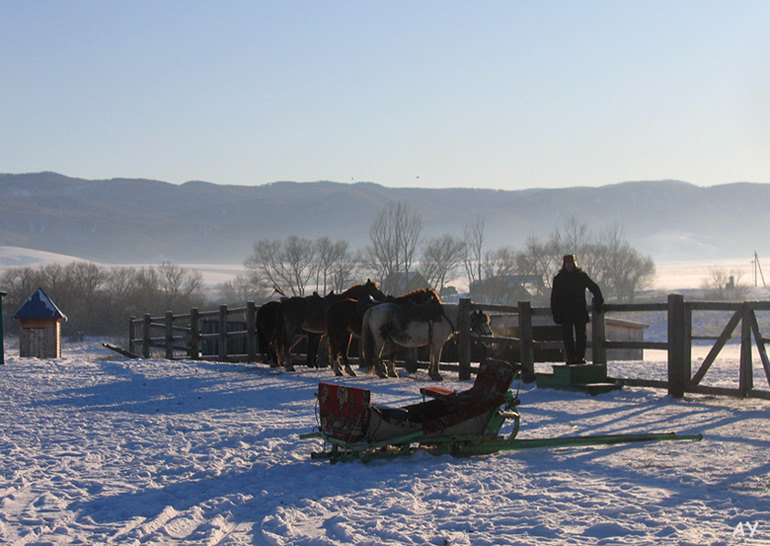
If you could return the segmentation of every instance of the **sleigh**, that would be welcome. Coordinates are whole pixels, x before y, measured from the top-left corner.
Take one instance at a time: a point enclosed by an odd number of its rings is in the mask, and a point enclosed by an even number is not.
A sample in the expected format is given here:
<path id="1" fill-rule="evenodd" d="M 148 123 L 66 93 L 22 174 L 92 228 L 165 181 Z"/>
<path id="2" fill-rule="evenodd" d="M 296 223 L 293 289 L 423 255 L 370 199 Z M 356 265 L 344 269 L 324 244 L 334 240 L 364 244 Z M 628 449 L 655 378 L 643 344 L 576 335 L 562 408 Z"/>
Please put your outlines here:
<path id="1" fill-rule="evenodd" d="M 315 458 L 327 458 L 333 462 L 360 459 L 366 461 L 370 459 L 411 454 L 417 449 L 462 455 L 470 448 L 478 449 L 488 441 L 500 442 L 499 432 L 506 419 L 513 420 L 513 430 L 509 437 L 513 439 L 518 429 L 519 415 L 515 408 L 520 401 L 508 390 L 518 369 L 507 362 L 488 360 L 482 364 L 473 386 L 468 390 L 457 392 L 435 387 L 425 387 L 420 390 L 426 400 L 420 403 L 394 408 L 371 403 L 369 389 L 320 382 L 318 392 L 319 431 L 301 436 L 304 438 L 321 437 L 331 448 L 311 455 Z"/>
<path id="2" fill-rule="evenodd" d="M 320 383 L 318 390 L 318 430 L 299 437 L 303 439 L 318 438 L 324 439 L 324 450 L 311 453 L 312 459 L 327 459 L 332 463 L 356 460 L 369 461 L 373 459 L 406 456 L 420 449 L 433 454 L 451 454 L 455 456 L 466 456 L 492 453 L 503 450 L 576 445 L 608 444 L 641 441 L 682 440 L 701 440 L 701 435 L 678 435 L 674 433 L 652 434 L 626 434 L 595 436 L 581 436 L 520 440 L 516 438 L 520 425 L 519 399 L 509 388 L 520 367 L 498 360 L 487 360 L 481 364 L 473 386 L 469 389 L 458 392 L 435 387 L 425 387 L 419 390 L 423 396 L 423 402 L 396 408 L 372 403 L 370 390 L 329 383 Z M 499 434 L 507 420 L 510 427 L 506 434 Z"/>

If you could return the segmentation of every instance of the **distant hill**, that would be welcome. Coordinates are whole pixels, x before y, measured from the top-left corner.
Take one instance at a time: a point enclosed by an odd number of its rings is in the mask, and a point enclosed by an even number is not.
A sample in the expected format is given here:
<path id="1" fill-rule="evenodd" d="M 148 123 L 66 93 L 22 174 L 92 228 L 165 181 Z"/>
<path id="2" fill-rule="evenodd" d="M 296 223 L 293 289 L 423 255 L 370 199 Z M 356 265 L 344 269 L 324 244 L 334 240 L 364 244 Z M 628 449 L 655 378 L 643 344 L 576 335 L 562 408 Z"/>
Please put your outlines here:
<path id="1" fill-rule="evenodd" d="M 369 229 L 376 215 L 390 202 L 405 201 L 422 215 L 424 236 L 431 237 L 449 233 L 462 237 L 464 226 L 480 216 L 485 220 L 486 247 L 492 249 L 506 244 L 520 249 L 530 234 L 544 239 L 567 218 L 574 216 L 595 232 L 615 222 L 622 224 L 627 239 L 635 248 L 659 261 L 745 257 L 749 261 L 755 248 L 764 256 L 770 251 L 766 230 L 770 223 L 770 184 L 740 183 L 703 187 L 677 181 L 629 182 L 606 186 L 523 190 L 387 188 L 373 183 L 281 182 L 258 186 L 237 186 L 195 182 L 176 185 L 160 181 L 137 179 L 85 180 L 49 172 L 30 174 L 0 174 L 0 245 L 43 250 L 106 263 L 153 263 L 165 260 L 181 263 L 240 263 L 250 254 L 253 242 L 262 238 L 283 239 L 290 235 L 312 238 L 327 235 L 333 240 L 347 240 L 354 249 L 369 244 Z"/>

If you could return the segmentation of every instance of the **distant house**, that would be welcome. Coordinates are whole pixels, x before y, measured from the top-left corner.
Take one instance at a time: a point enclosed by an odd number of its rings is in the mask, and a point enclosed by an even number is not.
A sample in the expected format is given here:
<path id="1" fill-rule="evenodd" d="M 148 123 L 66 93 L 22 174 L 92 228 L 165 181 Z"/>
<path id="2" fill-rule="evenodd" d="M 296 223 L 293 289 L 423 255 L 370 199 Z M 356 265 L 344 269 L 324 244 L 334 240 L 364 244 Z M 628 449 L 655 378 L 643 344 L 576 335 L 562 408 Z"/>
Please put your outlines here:
<path id="1" fill-rule="evenodd" d="M 381 289 L 385 292 L 397 296 L 418 289 L 432 288 L 424 277 L 417 271 L 412 271 L 405 273 L 395 273 L 390 275 L 383 280 L 381 284 Z"/>
<path id="2" fill-rule="evenodd" d="M 542 292 L 544 284 L 542 278 L 535 275 L 499 275 L 472 282 L 468 288 L 472 301 L 503 305 L 515 305 L 520 301 L 528 301 L 535 295 Z"/>
<path id="3" fill-rule="evenodd" d="M 19 348 L 21 357 L 59 358 L 61 354 L 61 333 L 60 324 L 68 319 L 40 287 L 36 292 L 31 295 L 15 314 L 14 319 L 20 320 L 20 339 Z"/>

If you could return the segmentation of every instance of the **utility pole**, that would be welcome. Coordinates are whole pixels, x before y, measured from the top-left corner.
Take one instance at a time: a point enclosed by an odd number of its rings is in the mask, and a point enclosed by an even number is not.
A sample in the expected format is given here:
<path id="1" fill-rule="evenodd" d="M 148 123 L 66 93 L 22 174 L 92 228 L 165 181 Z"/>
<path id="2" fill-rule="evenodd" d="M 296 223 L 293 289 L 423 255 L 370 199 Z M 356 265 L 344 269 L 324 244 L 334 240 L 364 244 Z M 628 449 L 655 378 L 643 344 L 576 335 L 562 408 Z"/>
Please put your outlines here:
<path id="1" fill-rule="evenodd" d="M 766 285 L 763 273 L 761 269 L 761 265 L 760 265 L 757 253 L 755 249 L 754 254 L 754 277 L 755 287 L 759 286 L 758 285 L 757 280 L 758 280 L 757 273 L 758 271 L 761 278 L 764 289 Z"/>

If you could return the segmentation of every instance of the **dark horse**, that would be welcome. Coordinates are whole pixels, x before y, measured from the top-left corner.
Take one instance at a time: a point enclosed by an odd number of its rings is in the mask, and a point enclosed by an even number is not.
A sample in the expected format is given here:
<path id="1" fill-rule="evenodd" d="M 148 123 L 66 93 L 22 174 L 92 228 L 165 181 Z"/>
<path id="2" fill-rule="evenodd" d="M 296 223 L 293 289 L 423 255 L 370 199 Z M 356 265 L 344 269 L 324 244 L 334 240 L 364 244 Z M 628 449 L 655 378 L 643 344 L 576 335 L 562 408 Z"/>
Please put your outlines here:
<path id="1" fill-rule="evenodd" d="M 343 366 L 345 373 L 352 376 L 356 375 L 349 365 L 349 349 L 354 336 L 360 337 L 363 317 L 366 311 L 371 307 L 378 304 L 387 302 L 394 303 L 410 303 L 416 305 L 428 306 L 440 304 L 439 298 L 435 291 L 428 289 L 419 289 L 397 297 L 389 296 L 384 299 L 377 300 L 372 298 L 356 300 L 348 298 L 341 299 L 331 304 L 326 311 L 326 330 L 329 353 L 329 359 L 336 375 L 341 376 Z"/>
<path id="2" fill-rule="evenodd" d="M 258 343 L 262 358 L 263 363 L 271 362 L 274 366 L 278 366 L 278 360 L 275 349 L 274 342 L 277 336 L 277 328 L 280 319 L 279 310 L 279 301 L 269 301 L 258 308 L 256 316 L 256 326 Z"/>
<path id="3" fill-rule="evenodd" d="M 370 298 L 381 299 L 386 298 L 375 282 L 369 280 L 365 283 L 352 286 L 343 292 L 338 294 L 333 292 L 323 297 L 316 294 L 306 297 L 293 297 L 279 301 L 278 318 L 274 340 L 278 362 L 287 370 L 293 370 L 291 359 L 291 344 L 297 335 L 306 336 L 308 340 L 308 350 L 307 365 L 314 366 L 318 347 L 320 340 L 326 333 L 326 311 L 333 303 L 342 299 L 366 300 Z"/>

